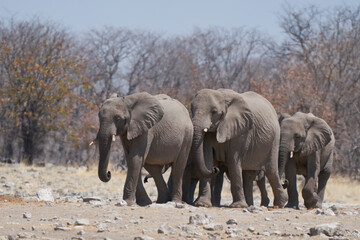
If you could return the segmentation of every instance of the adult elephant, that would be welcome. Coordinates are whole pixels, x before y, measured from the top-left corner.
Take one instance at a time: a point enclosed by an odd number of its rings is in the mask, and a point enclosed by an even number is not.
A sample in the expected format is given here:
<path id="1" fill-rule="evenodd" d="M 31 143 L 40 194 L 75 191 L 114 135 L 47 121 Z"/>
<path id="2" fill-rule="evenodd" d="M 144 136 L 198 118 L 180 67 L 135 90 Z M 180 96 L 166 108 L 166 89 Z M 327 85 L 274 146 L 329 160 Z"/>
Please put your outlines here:
<path id="1" fill-rule="evenodd" d="M 274 206 L 283 207 L 287 201 L 287 196 L 283 188 L 280 183 L 280 179 L 278 173 L 278 157 L 280 134 L 280 129 L 276 113 L 272 105 L 263 97 L 253 92 L 248 92 L 240 94 L 228 89 L 210 90 L 212 89 L 203 89 L 198 92 L 191 102 L 192 121 L 194 126 L 194 134 L 192 148 L 189 156 L 193 159 L 195 168 L 194 172 L 202 178 L 207 178 L 212 177 L 214 170 L 209 170 L 213 165 L 213 160 L 215 160 L 215 166 L 220 162 L 226 166 L 228 170 L 228 176 L 230 181 L 233 200 L 231 207 L 248 207 L 244 194 L 242 170 L 248 170 L 257 171 L 265 169 L 265 173 L 268 179 L 274 193 Z M 196 205 L 202 205 L 202 201 L 209 201 L 208 197 L 199 196 Z M 211 184 L 208 179 L 206 185 Z"/>
<path id="2" fill-rule="evenodd" d="M 144 92 L 121 97 L 110 98 L 104 102 L 99 111 L 100 126 L 97 137 L 100 155 L 98 171 L 98 175 L 101 181 L 108 182 L 111 177 L 111 173 L 107 171 L 111 142 L 119 136 L 123 145 L 127 163 L 128 169 L 127 175 L 124 187 L 123 198 L 129 206 L 135 203 L 142 205 L 146 205 L 152 203 L 144 188 L 141 179 L 141 168 L 144 166 L 147 171 L 153 176 L 158 190 L 158 197 L 157 202 L 161 203 L 171 200 L 176 202 L 180 202 L 182 198 L 182 179 L 188 156 L 191 146 L 193 134 L 193 126 L 188 111 L 180 102 L 163 94 L 153 96 Z M 162 168 L 166 165 L 171 165 L 172 189 L 170 193 L 162 175 Z"/>
<path id="3" fill-rule="evenodd" d="M 308 208 L 321 208 L 324 197 L 325 187 L 332 171 L 333 157 L 333 153 L 335 142 L 334 134 L 329 126 L 323 119 L 316 117 L 310 113 L 297 112 L 292 116 L 284 115 L 280 118 L 281 132 L 281 138 L 279 154 L 279 173 L 281 177 L 285 170 L 285 177 L 287 181 L 287 189 L 289 197 L 288 203 L 285 207 L 299 208 L 299 204 L 296 180 L 296 174 L 302 174 L 305 178 L 305 184 L 302 190 L 302 195 L 304 199 L 305 206 Z"/>

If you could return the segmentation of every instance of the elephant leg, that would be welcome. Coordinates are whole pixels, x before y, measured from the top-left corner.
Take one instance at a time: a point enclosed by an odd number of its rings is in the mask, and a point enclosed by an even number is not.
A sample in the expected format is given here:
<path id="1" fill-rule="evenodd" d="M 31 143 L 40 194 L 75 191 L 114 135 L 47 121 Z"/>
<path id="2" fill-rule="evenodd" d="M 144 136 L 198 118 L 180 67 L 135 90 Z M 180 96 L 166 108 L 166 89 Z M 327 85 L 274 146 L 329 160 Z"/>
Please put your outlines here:
<path id="1" fill-rule="evenodd" d="M 242 171 L 243 179 L 243 185 L 245 197 L 246 202 L 248 206 L 252 206 L 254 205 L 253 196 L 253 182 L 255 179 L 257 171 L 253 170 L 244 170 Z"/>
<path id="2" fill-rule="evenodd" d="M 162 170 L 163 166 L 159 165 L 151 165 L 145 164 L 144 166 L 145 168 L 150 174 L 153 178 L 155 182 L 156 188 L 157 186 L 158 194 L 157 203 L 165 203 L 170 200 L 170 196 L 168 187 L 162 175 Z"/>
<path id="3" fill-rule="evenodd" d="M 328 180 L 330 176 L 330 172 L 326 170 L 325 171 L 321 171 L 318 178 L 318 189 L 317 193 L 320 199 L 316 206 L 318 208 L 322 208 L 322 204 L 324 197 L 326 185 Z"/>
<path id="4" fill-rule="evenodd" d="M 194 195 L 198 179 L 192 178 L 192 165 L 188 165 L 185 169 L 183 176 L 182 193 L 183 191 L 182 200 L 185 202 L 189 204 L 193 204 L 194 199 Z"/>
<path id="5" fill-rule="evenodd" d="M 316 208 L 318 203 L 320 203 L 320 198 L 317 194 L 316 187 L 316 183 L 317 177 L 319 173 L 318 169 L 319 167 L 319 162 L 320 158 L 319 153 L 314 153 L 310 156 L 308 156 L 307 165 L 307 170 L 304 188 L 303 187 L 302 194 L 306 208 L 310 209 L 312 208 Z"/>
<path id="6" fill-rule="evenodd" d="M 141 169 L 143 160 L 142 157 L 141 157 L 137 155 L 127 160 L 128 169 L 124 187 L 123 194 L 123 198 L 127 203 L 130 206 L 134 204 L 135 202 L 135 196 L 138 185 L 138 182 L 140 178 L 141 173 Z M 141 189 L 138 191 L 142 191 Z"/>
<path id="7" fill-rule="evenodd" d="M 186 146 L 184 145 L 181 150 L 177 159 L 172 165 L 171 170 L 171 180 L 172 185 L 170 195 L 171 193 L 171 200 L 174 202 L 181 202 L 182 200 L 182 185 L 184 173 L 186 166 L 189 152 L 190 146 Z"/>
<path id="8" fill-rule="evenodd" d="M 287 179 L 288 183 L 287 191 L 288 193 L 289 199 L 287 205 L 284 207 L 290 208 L 294 208 L 299 209 L 299 204 L 297 187 L 296 168 L 296 164 L 294 160 L 295 159 L 289 159 L 289 160 L 286 165 L 285 170 L 285 178 Z"/>
<path id="9" fill-rule="evenodd" d="M 212 206 L 220 207 L 221 199 L 221 191 L 222 191 L 224 176 L 225 168 L 224 166 L 218 169 L 220 169 L 220 172 L 213 178 L 211 180 L 212 197 L 211 198 Z"/>
<path id="10" fill-rule="evenodd" d="M 284 207 L 288 200 L 288 196 L 285 191 L 281 183 L 279 175 L 278 168 L 279 147 L 278 142 L 274 142 L 265 168 L 265 174 L 268 180 L 273 192 L 274 196 L 273 206 L 276 207 L 280 207 L 280 208 Z"/>
<path id="11" fill-rule="evenodd" d="M 270 203 L 270 199 L 268 198 L 267 189 L 266 191 L 266 186 L 265 175 L 259 178 L 256 182 L 261 194 L 261 204 L 259 205 L 263 206 L 268 207 L 269 203 Z"/>
<path id="12" fill-rule="evenodd" d="M 211 201 L 211 194 L 210 179 L 206 178 L 202 178 L 204 179 L 200 179 L 199 184 L 199 195 L 197 199 L 195 200 L 194 204 L 195 206 L 210 207 L 212 206 Z"/>
<path id="13" fill-rule="evenodd" d="M 143 185 L 143 183 L 140 175 L 138 181 L 138 182 L 136 190 L 136 195 L 135 193 L 136 199 L 136 203 L 141 206 L 146 206 L 152 204 L 152 202 L 147 193 Z"/>
<path id="14" fill-rule="evenodd" d="M 243 179 L 242 174 L 241 161 L 240 159 L 236 161 L 234 160 L 236 159 L 231 159 L 231 161 L 228 161 L 228 170 L 231 187 L 231 191 L 233 199 L 233 201 L 230 207 L 239 208 L 243 208 L 248 206 L 246 202 L 246 201 L 243 188 Z M 233 156 L 235 155 L 233 154 L 229 154 Z"/>

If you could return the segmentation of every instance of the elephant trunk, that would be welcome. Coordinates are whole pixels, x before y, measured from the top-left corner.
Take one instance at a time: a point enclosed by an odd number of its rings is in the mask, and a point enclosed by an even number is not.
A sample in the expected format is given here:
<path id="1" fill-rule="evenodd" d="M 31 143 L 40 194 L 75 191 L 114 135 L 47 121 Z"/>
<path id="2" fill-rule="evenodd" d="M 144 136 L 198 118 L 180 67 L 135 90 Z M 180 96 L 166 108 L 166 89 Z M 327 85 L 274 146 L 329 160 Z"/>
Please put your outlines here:
<path id="1" fill-rule="evenodd" d="M 197 126 L 194 125 L 194 130 L 193 143 L 191 148 L 190 155 L 193 160 L 195 164 L 194 164 L 202 178 L 210 178 L 214 176 L 216 176 L 219 171 L 218 168 L 214 167 L 213 170 L 209 170 L 206 165 L 205 162 L 206 160 L 204 156 L 204 149 L 203 151 L 204 144 L 203 146 L 204 140 L 204 136 L 206 129 L 204 132 L 204 128 Z"/>
<path id="2" fill-rule="evenodd" d="M 98 173 L 99 179 L 104 182 L 108 182 L 111 178 L 111 172 L 107 170 L 109 160 L 110 152 L 112 137 L 113 136 L 109 135 L 98 134 L 99 150 L 100 156 L 99 160 Z"/>
<path id="3" fill-rule="evenodd" d="M 278 165 L 279 175 L 280 179 L 281 179 L 285 171 L 285 169 L 286 165 L 290 158 L 292 158 L 293 152 L 293 147 L 289 146 L 289 141 L 283 138 L 281 141 L 279 151 L 279 158 Z M 288 184 L 288 182 L 285 178 L 285 181 L 283 185 L 284 188 L 287 188 Z"/>

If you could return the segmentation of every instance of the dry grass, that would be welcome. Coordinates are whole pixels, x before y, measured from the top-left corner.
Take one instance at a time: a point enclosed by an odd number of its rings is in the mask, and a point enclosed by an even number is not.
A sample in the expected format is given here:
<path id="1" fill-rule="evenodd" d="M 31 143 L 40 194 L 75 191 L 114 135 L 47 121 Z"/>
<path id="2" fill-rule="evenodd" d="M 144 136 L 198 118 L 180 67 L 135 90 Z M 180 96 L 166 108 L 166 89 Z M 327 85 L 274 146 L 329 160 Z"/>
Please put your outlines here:
<path id="1" fill-rule="evenodd" d="M 51 187 L 56 187 L 58 183 L 63 182 L 66 188 L 76 191 L 89 191 L 89 185 L 99 194 L 106 194 L 110 195 L 119 193 L 118 194 L 122 195 L 124 185 L 126 177 L 126 173 L 119 170 L 112 170 L 112 179 L 107 184 L 100 181 L 97 175 L 97 165 L 89 168 L 84 167 L 76 168 L 70 167 L 68 168 L 55 166 L 50 168 L 32 167 L 22 165 L 18 165 L 17 168 L 22 171 L 31 172 L 33 170 L 39 172 L 42 180 L 38 182 L 38 185 L 45 185 L 44 183 L 52 182 Z M 360 203 L 360 182 L 358 181 L 350 180 L 349 178 L 332 175 L 329 180 L 326 188 L 325 199 L 326 202 L 343 203 Z M 151 178 L 148 183 L 144 184 L 145 188 L 150 196 L 156 196 L 157 194 L 154 182 Z M 230 183 L 225 179 L 222 194 L 222 198 L 231 200 Z M 303 181 L 299 176 L 298 181 L 299 201 L 303 202 L 300 189 L 302 189 Z M 260 193 L 255 183 L 254 184 L 254 198 L 255 202 L 260 199 Z M 270 200 L 273 199 L 272 191 L 270 186 L 267 182 L 267 188 Z M 13 166 L 7 165 L 9 166 L 0 166 L 1 171 L 5 170 Z M 28 189 L 31 194 L 37 190 L 35 185 L 33 189 Z M 164 176 L 166 180 L 169 175 L 170 171 L 168 171 Z M 29 181 L 34 182 L 34 179 L 29 178 Z M 9 175 L 7 177 L 10 182 L 11 178 Z M 108 169 L 112 169 L 110 165 Z M 14 178 L 13 182 L 17 182 Z"/>

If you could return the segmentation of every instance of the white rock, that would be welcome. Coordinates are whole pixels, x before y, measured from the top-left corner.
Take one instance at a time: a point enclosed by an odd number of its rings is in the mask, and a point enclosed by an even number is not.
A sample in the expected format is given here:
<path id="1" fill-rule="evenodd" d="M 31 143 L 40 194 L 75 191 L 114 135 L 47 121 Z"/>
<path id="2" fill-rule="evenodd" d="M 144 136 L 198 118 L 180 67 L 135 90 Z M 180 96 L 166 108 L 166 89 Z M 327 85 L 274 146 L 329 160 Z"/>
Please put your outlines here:
<path id="1" fill-rule="evenodd" d="M 247 230 L 250 232 L 254 232 L 255 230 L 255 228 L 251 226 L 249 226 Z"/>
<path id="2" fill-rule="evenodd" d="M 115 206 L 117 206 L 122 207 L 127 206 L 127 202 L 123 200 L 121 200 L 117 202 L 116 201 Z"/>
<path id="3" fill-rule="evenodd" d="M 25 212 L 24 214 L 23 212 L 23 218 L 30 219 L 32 216 L 33 215 L 29 212 Z"/>
<path id="4" fill-rule="evenodd" d="M 77 219 L 74 224 L 75 225 L 80 225 L 89 226 L 90 225 L 90 221 L 87 219 Z"/>
<path id="5" fill-rule="evenodd" d="M 211 231 L 216 231 L 223 230 L 223 226 L 219 224 L 209 223 L 211 224 L 208 224 L 202 227 L 206 230 Z"/>
<path id="6" fill-rule="evenodd" d="M 237 225 L 238 223 L 236 219 L 230 219 L 225 223 L 228 225 Z"/>
<path id="7" fill-rule="evenodd" d="M 39 189 L 37 192 L 37 196 L 39 201 L 54 202 L 54 198 L 52 192 L 52 190 L 48 188 L 44 189 Z"/>
<path id="8" fill-rule="evenodd" d="M 324 234 L 329 237 L 336 236 L 343 236 L 344 234 L 344 229 L 342 225 L 338 222 L 335 222 L 331 223 L 321 224 L 314 227 L 310 228 L 309 232 L 310 236 L 314 236 L 322 234 Z"/>
<path id="9" fill-rule="evenodd" d="M 197 214 L 194 216 L 190 216 L 189 219 L 189 223 L 191 224 L 200 225 L 204 225 L 212 223 L 213 221 L 212 217 L 205 215 L 207 214 L 203 215 Z"/>

